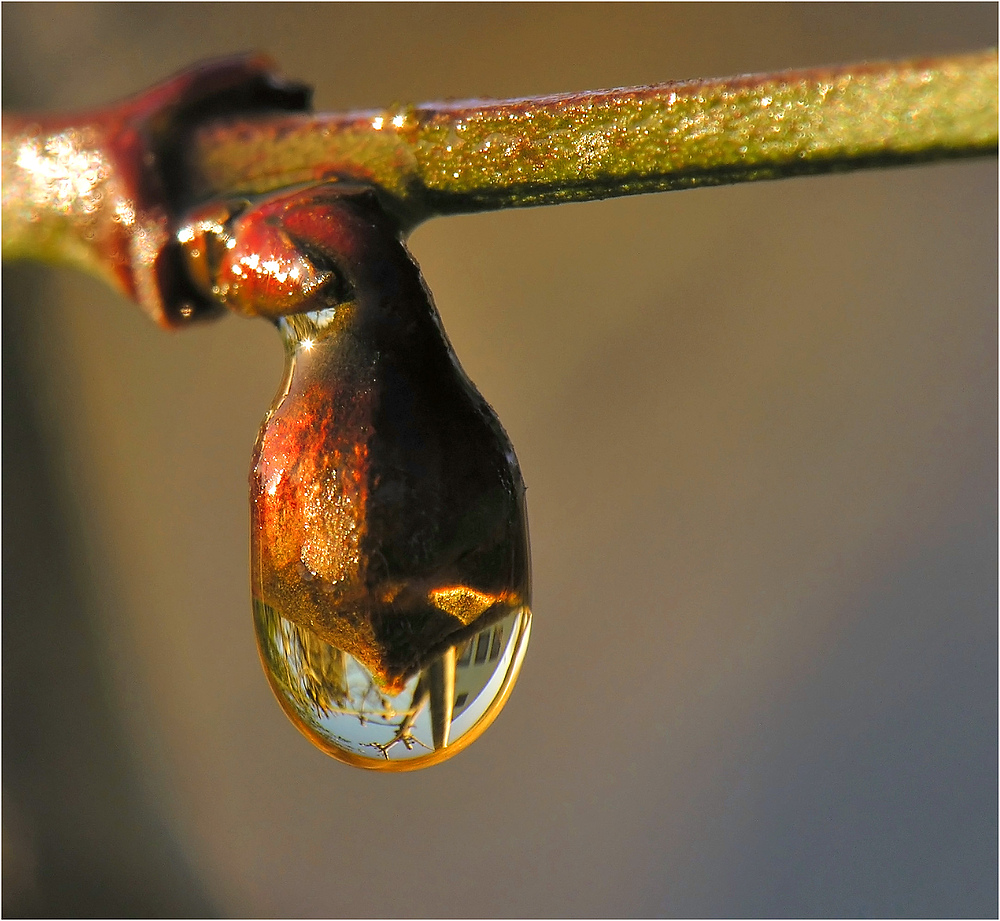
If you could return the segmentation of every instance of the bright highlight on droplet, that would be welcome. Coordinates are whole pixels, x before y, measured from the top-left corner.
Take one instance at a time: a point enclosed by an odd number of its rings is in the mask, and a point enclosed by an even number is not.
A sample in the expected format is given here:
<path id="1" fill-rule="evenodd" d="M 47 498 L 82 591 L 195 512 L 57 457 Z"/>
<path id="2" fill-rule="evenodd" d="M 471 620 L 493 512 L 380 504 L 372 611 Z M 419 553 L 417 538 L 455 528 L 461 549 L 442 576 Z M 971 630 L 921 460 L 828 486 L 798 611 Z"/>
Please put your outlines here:
<path id="1" fill-rule="evenodd" d="M 432 590 L 429 596 L 432 604 L 455 617 L 465 624 L 472 622 L 501 599 L 465 586 L 457 586 Z"/>

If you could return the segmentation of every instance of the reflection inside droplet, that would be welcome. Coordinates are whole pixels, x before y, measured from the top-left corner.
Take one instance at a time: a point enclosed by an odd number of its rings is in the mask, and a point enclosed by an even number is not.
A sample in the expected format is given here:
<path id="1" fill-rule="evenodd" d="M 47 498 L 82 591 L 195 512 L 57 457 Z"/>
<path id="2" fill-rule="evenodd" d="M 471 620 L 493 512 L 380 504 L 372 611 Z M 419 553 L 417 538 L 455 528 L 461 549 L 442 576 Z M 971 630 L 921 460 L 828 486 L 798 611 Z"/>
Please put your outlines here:
<path id="1" fill-rule="evenodd" d="M 456 359 L 416 266 L 372 197 L 346 198 L 319 187 L 266 202 L 240 219 L 251 228 L 279 217 L 289 242 L 311 241 L 309 252 L 337 282 L 312 299 L 318 309 L 280 317 L 276 325 L 285 342 L 286 374 L 258 435 L 251 472 L 251 580 L 257 636 L 267 675 L 284 709 L 305 735 L 332 756 L 359 766 L 403 771 L 441 761 L 476 738 L 494 718 L 511 690 L 526 645 L 530 615 L 530 560 L 524 486 L 513 448 L 496 415 L 472 384 Z M 262 232 L 241 236 L 244 257 L 251 259 L 252 240 L 274 238 Z"/>
<path id="2" fill-rule="evenodd" d="M 507 611 L 496 620 L 484 615 L 460 633 L 461 638 L 435 653 L 406 679 L 387 686 L 355 657 L 323 640 L 317 633 L 282 617 L 270 605 L 254 600 L 254 620 L 261 657 L 271 686 L 289 717 L 316 745 L 335 758 L 358 766 L 395 771 L 419 768 L 441 761 L 468 745 L 488 727 L 504 704 L 520 669 L 530 630 L 530 612 L 524 608 Z"/>
<path id="3" fill-rule="evenodd" d="M 291 316 L 278 322 L 286 344 L 286 378 L 259 435 L 251 481 L 251 548 L 255 624 L 265 671 L 284 709 L 304 734 L 330 755 L 358 766 L 402 771 L 442 761 L 472 741 L 490 724 L 511 691 L 527 643 L 530 596 L 528 543 L 522 485 L 513 452 L 500 425 L 447 350 L 416 352 L 411 366 L 409 347 L 393 355 L 388 345 L 376 352 L 356 332 L 358 307 Z"/>

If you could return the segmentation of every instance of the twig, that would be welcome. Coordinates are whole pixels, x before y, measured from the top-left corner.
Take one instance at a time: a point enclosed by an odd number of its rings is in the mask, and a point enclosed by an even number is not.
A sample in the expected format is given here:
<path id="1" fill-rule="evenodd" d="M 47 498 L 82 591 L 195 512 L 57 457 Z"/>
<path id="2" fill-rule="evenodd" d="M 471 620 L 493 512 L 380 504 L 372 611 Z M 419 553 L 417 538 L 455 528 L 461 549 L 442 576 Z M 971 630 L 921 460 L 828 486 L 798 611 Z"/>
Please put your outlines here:
<path id="1" fill-rule="evenodd" d="M 396 211 L 412 224 L 435 215 L 597 199 L 623 195 L 985 154 L 997 149 L 997 54 L 993 50 L 969 55 L 730 78 L 507 101 L 432 104 L 352 114 L 262 116 L 208 124 L 197 132 L 186 164 L 201 195 L 263 191 L 328 176 L 362 180 L 383 190 Z"/>
<path id="2" fill-rule="evenodd" d="M 131 100 L 96 112 L 70 117 L 3 116 L 3 255 L 74 263 L 110 281 L 165 327 L 182 325 L 222 309 L 195 291 L 178 234 L 190 207 L 216 199 L 270 191 L 317 180 L 355 180 L 371 186 L 404 229 L 437 215 L 564 202 L 992 153 L 998 145 L 997 54 L 992 50 L 969 55 L 690 82 L 519 100 L 424 105 L 349 114 L 307 114 L 308 89 L 276 78 L 269 60 L 261 57 L 232 58 L 197 66 Z"/>

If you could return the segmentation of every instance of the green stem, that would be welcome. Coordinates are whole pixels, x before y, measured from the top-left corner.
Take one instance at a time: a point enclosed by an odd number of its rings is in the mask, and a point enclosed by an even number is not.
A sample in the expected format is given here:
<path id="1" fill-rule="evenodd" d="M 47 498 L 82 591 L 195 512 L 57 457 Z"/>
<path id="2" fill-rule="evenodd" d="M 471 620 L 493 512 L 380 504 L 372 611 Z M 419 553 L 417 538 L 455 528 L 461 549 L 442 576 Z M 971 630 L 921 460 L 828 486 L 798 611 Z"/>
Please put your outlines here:
<path id="1" fill-rule="evenodd" d="M 597 199 L 622 195 L 986 154 L 997 150 L 997 54 L 992 50 L 973 54 L 913 61 L 860 65 L 508 101 L 433 104 L 343 115 L 290 115 L 245 117 L 203 126 L 193 140 L 187 163 L 192 183 L 201 195 L 264 191 L 326 177 L 353 178 L 379 187 L 392 208 L 411 225 L 434 215 Z"/>
<path id="2" fill-rule="evenodd" d="M 415 106 L 348 114 L 301 114 L 308 98 L 302 87 L 276 79 L 268 60 L 254 57 L 224 59 L 194 67 L 139 96 L 97 112 L 65 117 L 4 116 L 3 125 L 3 254 L 76 264 L 110 281 L 165 327 L 180 326 L 218 311 L 219 304 L 197 293 L 185 267 L 190 256 L 176 235 L 190 206 L 202 203 L 214 214 L 213 200 L 325 180 L 355 180 L 371 186 L 405 229 L 436 215 L 556 203 L 990 153 L 998 148 L 997 56 L 995 50 L 947 58 L 864 65 L 517 100 Z"/>

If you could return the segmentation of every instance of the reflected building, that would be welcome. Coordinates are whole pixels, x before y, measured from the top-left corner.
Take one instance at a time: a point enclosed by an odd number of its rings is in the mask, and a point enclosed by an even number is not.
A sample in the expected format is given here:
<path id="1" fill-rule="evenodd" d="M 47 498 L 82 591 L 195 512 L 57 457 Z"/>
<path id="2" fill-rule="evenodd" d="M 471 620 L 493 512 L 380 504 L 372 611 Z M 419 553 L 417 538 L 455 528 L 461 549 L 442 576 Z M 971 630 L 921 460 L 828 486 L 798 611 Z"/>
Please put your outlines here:
<path id="1" fill-rule="evenodd" d="M 499 658 L 503 648 L 505 623 L 501 622 L 484 629 L 474 637 L 456 647 L 456 664 L 455 697 L 453 707 L 455 715 L 459 714 L 470 701 L 470 695 L 474 697 L 476 690 L 484 685 L 495 668 L 494 664 Z"/>

